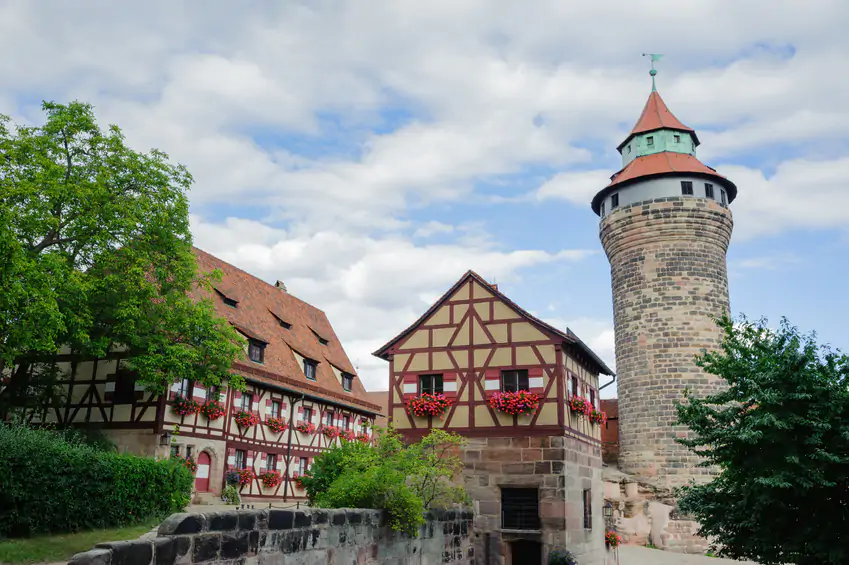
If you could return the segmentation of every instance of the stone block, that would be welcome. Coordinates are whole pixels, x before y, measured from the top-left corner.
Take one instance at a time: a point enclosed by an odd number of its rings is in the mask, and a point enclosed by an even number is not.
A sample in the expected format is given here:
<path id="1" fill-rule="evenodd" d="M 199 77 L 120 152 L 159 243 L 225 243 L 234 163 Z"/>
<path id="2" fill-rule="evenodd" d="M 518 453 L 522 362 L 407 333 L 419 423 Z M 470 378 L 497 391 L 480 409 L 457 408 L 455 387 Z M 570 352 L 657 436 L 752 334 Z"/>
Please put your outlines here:
<path id="1" fill-rule="evenodd" d="M 268 518 L 268 530 L 287 530 L 293 528 L 294 518 L 294 512 L 289 510 L 279 510 L 273 509 L 269 511 Z"/>
<path id="2" fill-rule="evenodd" d="M 219 512 L 208 514 L 206 515 L 207 525 L 207 530 L 215 532 L 218 531 L 232 531 L 239 528 L 240 515 L 235 511 L 230 511 L 226 512 Z"/>
<path id="3" fill-rule="evenodd" d="M 110 550 L 106 549 L 93 549 L 88 551 L 76 554 L 68 561 L 68 565 L 111 565 L 111 558 L 112 554 Z"/>
<path id="4" fill-rule="evenodd" d="M 153 560 L 153 543 L 149 540 L 135 540 L 131 541 L 126 541 L 102 543 L 96 545 L 94 549 L 106 549 L 111 551 L 111 565 L 150 565 Z"/>
<path id="5" fill-rule="evenodd" d="M 312 514 L 301 511 L 296 511 L 294 514 L 294 528 L 304 528 L 312 526 Z"/>
<path id="6" fill-rule="evenodd" d="M 220 559 L 236 559 L 247 556 L 249 552 L 249 536 L 250 532 L 244 531 L 233 533 L 226 533 L 221 535 L 220 546 Z"/>
<path id="7" fill-rule="evenodd" d="M 194 534 L 204 531 L 206 524 L 206 519 L 204 515 L 200 514 L 178 513 L 170 516 L 158 527 L 158 536 L 179 535 Z"/>
<path id="8" fill-rule="evenodd" d="M 174 565 L 177 559 L 177 538 L 169 537 L 158 537 L 153 540 L 154 550 L 154 565 Z"/>
<path id="9" fill-rule="evenodd" d="M 197 536 L 194 540 L 192 556 L 192 562 L 196 563 L 213 560 L 218 558 L 221 545 L 221 538 L 220 534 L 214 534 L 210 533 Z"/>
<path id="10" fill-rule="evenodd" d="M 256 511 L 242 511 L 238 513 L 238 530 L 252 530 L 256 528 L 258 519 L 260 512 Z"/>

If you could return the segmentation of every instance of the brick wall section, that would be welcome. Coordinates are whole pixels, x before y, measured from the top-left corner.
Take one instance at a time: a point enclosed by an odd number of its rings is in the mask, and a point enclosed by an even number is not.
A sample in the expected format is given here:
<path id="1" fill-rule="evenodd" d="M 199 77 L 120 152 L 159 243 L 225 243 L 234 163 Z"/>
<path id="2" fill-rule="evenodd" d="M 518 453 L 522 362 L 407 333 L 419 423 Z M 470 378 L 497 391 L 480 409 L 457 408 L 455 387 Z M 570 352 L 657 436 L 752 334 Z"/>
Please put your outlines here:
<path id="1" fill-rule="evenodd" d="M 603 501 L 600 448 L 572 438 L 555 436 L 551 437 L 498 437 L 468 438 L 468 444 L 463 452 L 465 485 L 475 507 L 475 563 L 479 565 L 511 565 L 509 542 L 514 539 L 535 539 L 541 541 L 546 551 L 552 548 L 566 548 L 574 553 L 582 565 L 597 565 L 605 562 L 604 529 L 601 509 Z M 539 488 L 541 528 L 539 534 L 515 533 L 504 530 L 501 523 L 501 487 Z M 591 529 L 584 529 L 583 516 L 583 489 L 591 489 L 593 511 Z"/>
<path id="2" fill-rule="evenodd" d="M 258 511 L 230 511 L 201 514 L 174 514 L 159 527 L 157 538 L 98 544 L 95 549 L 74 556 L 68 565 L 177 565 L 204 564 L 253 565 L 312 564 L 331 565 L 366 564 L 399 565 L 472 564 L 474 556 L 471 543 L 472 511 L 465 509 L 433 511 L 428 514 L 426 522 L 415 539 L 389 530 L 382 511 L 357 509 L 323 510 L 309 509 L 300 511 L 270 509 Z"/>
<path id="3" fill-rule="evenodd" d="M 676 418 L 674 403 L 683 398 L 684 387 L 689 387 L 697 394 L 705 394 L 722 385 L 720 380 L 704 373 L 694 365 L 693 358 L 703 347 L 712 348 L 718 344 L 721 334 L 710 317 L 729 309 L 726 256 L 733 225 L 730 209 L 714 201 L 689 197 L 671 197 L 638 203 L 615 210 L 600 222 L 600 238 L 611 265 L 618 385 L 620 429 L 619 467 L 625 472 L 641 476 L 658 476 L 669 486 L 685 484 L 689 478 L 702 479 L 711 471 L 697 467 L 698 459 L 673 440 L 686 434 L 686 428 L 673 425 Z"/>
<path id="4" fill-rule="evenodd" d="M 608 419 L 601 431 L 602 439 L 602 458 L 604 463 L 612 464 L 616 464 L 618 460 L 619 448 L 619 431 L 618 408 L 618 399 L 606 399 L 600 401 L 601 410 L 605 412 Z"/>

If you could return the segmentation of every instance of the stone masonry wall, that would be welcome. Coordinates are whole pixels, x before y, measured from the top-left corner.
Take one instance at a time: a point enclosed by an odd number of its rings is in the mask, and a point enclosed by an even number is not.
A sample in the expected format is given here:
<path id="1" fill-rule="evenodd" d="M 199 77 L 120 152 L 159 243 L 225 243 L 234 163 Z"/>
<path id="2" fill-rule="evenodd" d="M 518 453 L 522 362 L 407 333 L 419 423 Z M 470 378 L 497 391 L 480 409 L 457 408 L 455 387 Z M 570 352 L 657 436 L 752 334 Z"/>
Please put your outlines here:
<path id="1" fill-rule="evenodd" d="M 598 565 L 605 562 L 604 530 L 602 511 L 601 451 L 599 447 L 569 437 L 554 436 L 550 437 L 496 437 L 470 438 L 463 453 L 465 485 L 475 507 L 475 530 L 474 541 L 476 565 L 511 565 L 510 541 L 520 539 L 540 541 L 543 545 L 544 563 L 549 549 L 564 548 L 573 552 L 582 565 Z M 512 532 L 504 529 L 501 523 L 501 487 L 539 488 L 541 528 L 539 532 Z M 583 489 L 590 489 L 592 505 L 591 529 L 585 529 L 583 521 Z"/>
<path id="2" fill-rule="evenodd" d="M 624 472 L 645 477 L 659 477 L 668 488 L 684 484 L 691 478 L 704 479 L 711 470 L 697 467 L 698 459 L 674 440 L 687 434 L 686 428 L 674 425 L 676 418 L 674 403 L 681 400 L 686 386 L 699 396 L 717 390 L 722 381 L 701 371 L 692 361 L 702 348 L 714 348 L 720 341 L 720 332 L 711 318 L 729 309 L 726 256 L 733 225 L 730 209 L 716 201 L 691 197 L 671 197 L 642 202 L 616 209 L 600 222 L 600 237 L 611 266 L 619 398 L 620 440 L 619 467 Z"/>
<path id="3" fill-rule="evenodd" d="M 75 555 L 68 565 L 181 565 L 218 563 L 236 565 L 338 565 L 346 564 L 419 565 L 449 564 L 464 565 L 472 563 L 474 558 L 471 540 L 472 511 L 464 509 L 431 511 L 415 539 L 389 529 L 383 512 L 376 510 L 347 509 L 331 510 L 308 509 L 300 511 L 270 509 L 255 511 L 229 511 L 200 514 L 175 514 L 162 523 L 156 538 L 98 544 L 93 550 Z"/>

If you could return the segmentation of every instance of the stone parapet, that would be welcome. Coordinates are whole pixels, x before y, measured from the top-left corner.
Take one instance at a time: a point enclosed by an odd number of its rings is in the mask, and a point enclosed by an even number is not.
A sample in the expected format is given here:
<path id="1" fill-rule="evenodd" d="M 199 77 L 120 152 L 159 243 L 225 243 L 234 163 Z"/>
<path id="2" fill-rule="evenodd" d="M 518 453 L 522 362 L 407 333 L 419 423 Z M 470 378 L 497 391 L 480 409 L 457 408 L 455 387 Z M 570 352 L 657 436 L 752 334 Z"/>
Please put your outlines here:
<path id="1" fill-rule="evenodd" d="M 675 402 L 683 400 L 685 388 L 700 397 L 723 387 L 721 379 L 705 373 L 694 364 L 694 356 L 719 344 L 721 335 L 712 318 L 729 309 L 726 255 L 733 227 L 731 213 L 727 207 L 715 201 L 690 197 L 671 197 L 637 203 L 617 209 L 603 218 L 600 224 L 600 238 L 611 265 L 619 405 L 619 469 L 631 475 L 660 478 L 664 487 L 673 487 L 687 483 L 690 479 L 703 480 L 710 476 L 712 470 L 698 467 L 699 460 L 675 439 L 686 437 L 687 428 L 676 425 Z"/>
<path id="2" fill-rule="evenodd" d="M 316 509 L 294 510 L 227 511 L 202 514 L 177 513 L 161 523 L 156 538 L 98 544 L 94 549 L 74 556 L 68 565 L 181 565 L 222 563 L 232 565 L 335 564 L 427 565 L 444 564 L 461 565 L 472 564 L 474 556 L 471 540 L 472 510 L 459 509 L 430 511 L 416 538 L 393 532 L 387 525 L 383 511 L 355 509 L 320 510 Z"/>

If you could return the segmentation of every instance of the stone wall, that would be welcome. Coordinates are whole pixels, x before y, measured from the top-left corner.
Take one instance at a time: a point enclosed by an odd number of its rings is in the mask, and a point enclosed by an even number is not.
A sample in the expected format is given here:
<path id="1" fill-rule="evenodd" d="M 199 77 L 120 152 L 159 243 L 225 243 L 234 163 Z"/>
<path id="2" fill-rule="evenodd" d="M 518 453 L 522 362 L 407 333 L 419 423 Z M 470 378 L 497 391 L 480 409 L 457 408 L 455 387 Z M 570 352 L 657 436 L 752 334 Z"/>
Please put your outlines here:
<path id="1" fill-rule="evenodd" d="M 597 565 L 605 562 L 604 531 L 602 509 L 601 449 L 578 439 L 559 436 L 544 437 L 496 437 L 470 438 L 462 455 L 465 467 L 464 477 L 467 490 L 474 503 L 475 515 L 475 563 L 481 565 L 511 565 L 512 541 L 523 539 L 542 542 L 544 559 L 551 548 L 564 548 L 573 552 L 582 565 Z M 501 522 L 501 491 L 503 487 L 539 488 L 540 531 L 506 531 Z M 591 492 L 591 528 L 584 529 L 583 494 L 585 488 Z"/>
<path id="2" fill-rule="evenodd" d="M 686 428 L 673 424 L 677 418 L 674 403 L 682 400 L 685 387 L 700 395 L 716 390 L 723 381 L 701 371 L 692 361 L 702 348 L 714 348 L 719 342 L 721 333 L 711 318 L 729 309 L 726 256 L 733 225 L 731 214 L 726 206 L 711 200 L 689 197 L 669 197 L 619 207 L 600 222 L 600 237 L 611 266 L 618 381 L 620 439 L 619 468 L 629 474 L 646 477 L 661 477 L 669 488 L 684 484 L 691 478 L 701 480 L 711 471 L 697 466 L 699 459 L 674 440 L 686 436 Z"/>
<path id="3" fill-rule="evenodd" d="M 327 510 L 308 509 L 300 511 L 271 509 L 256 511 L 229 511 L 199 514 L 174 514 L 158 528 L 158 536 L 147 539 L 98 544 L 95 549 L 74 556 L 68 565 L 178 565 L 223 563 L 235 565 L 340 565 L 344 564 L 423 565 L 444 564 L 463 565 L 473 563 L 474 550 L 471 544 L 472 511 L 463 509 L 430 511 L 416 539 L 394 532 L 387 525 L 384 513 L 376 510 L 347 509 Z"/>

